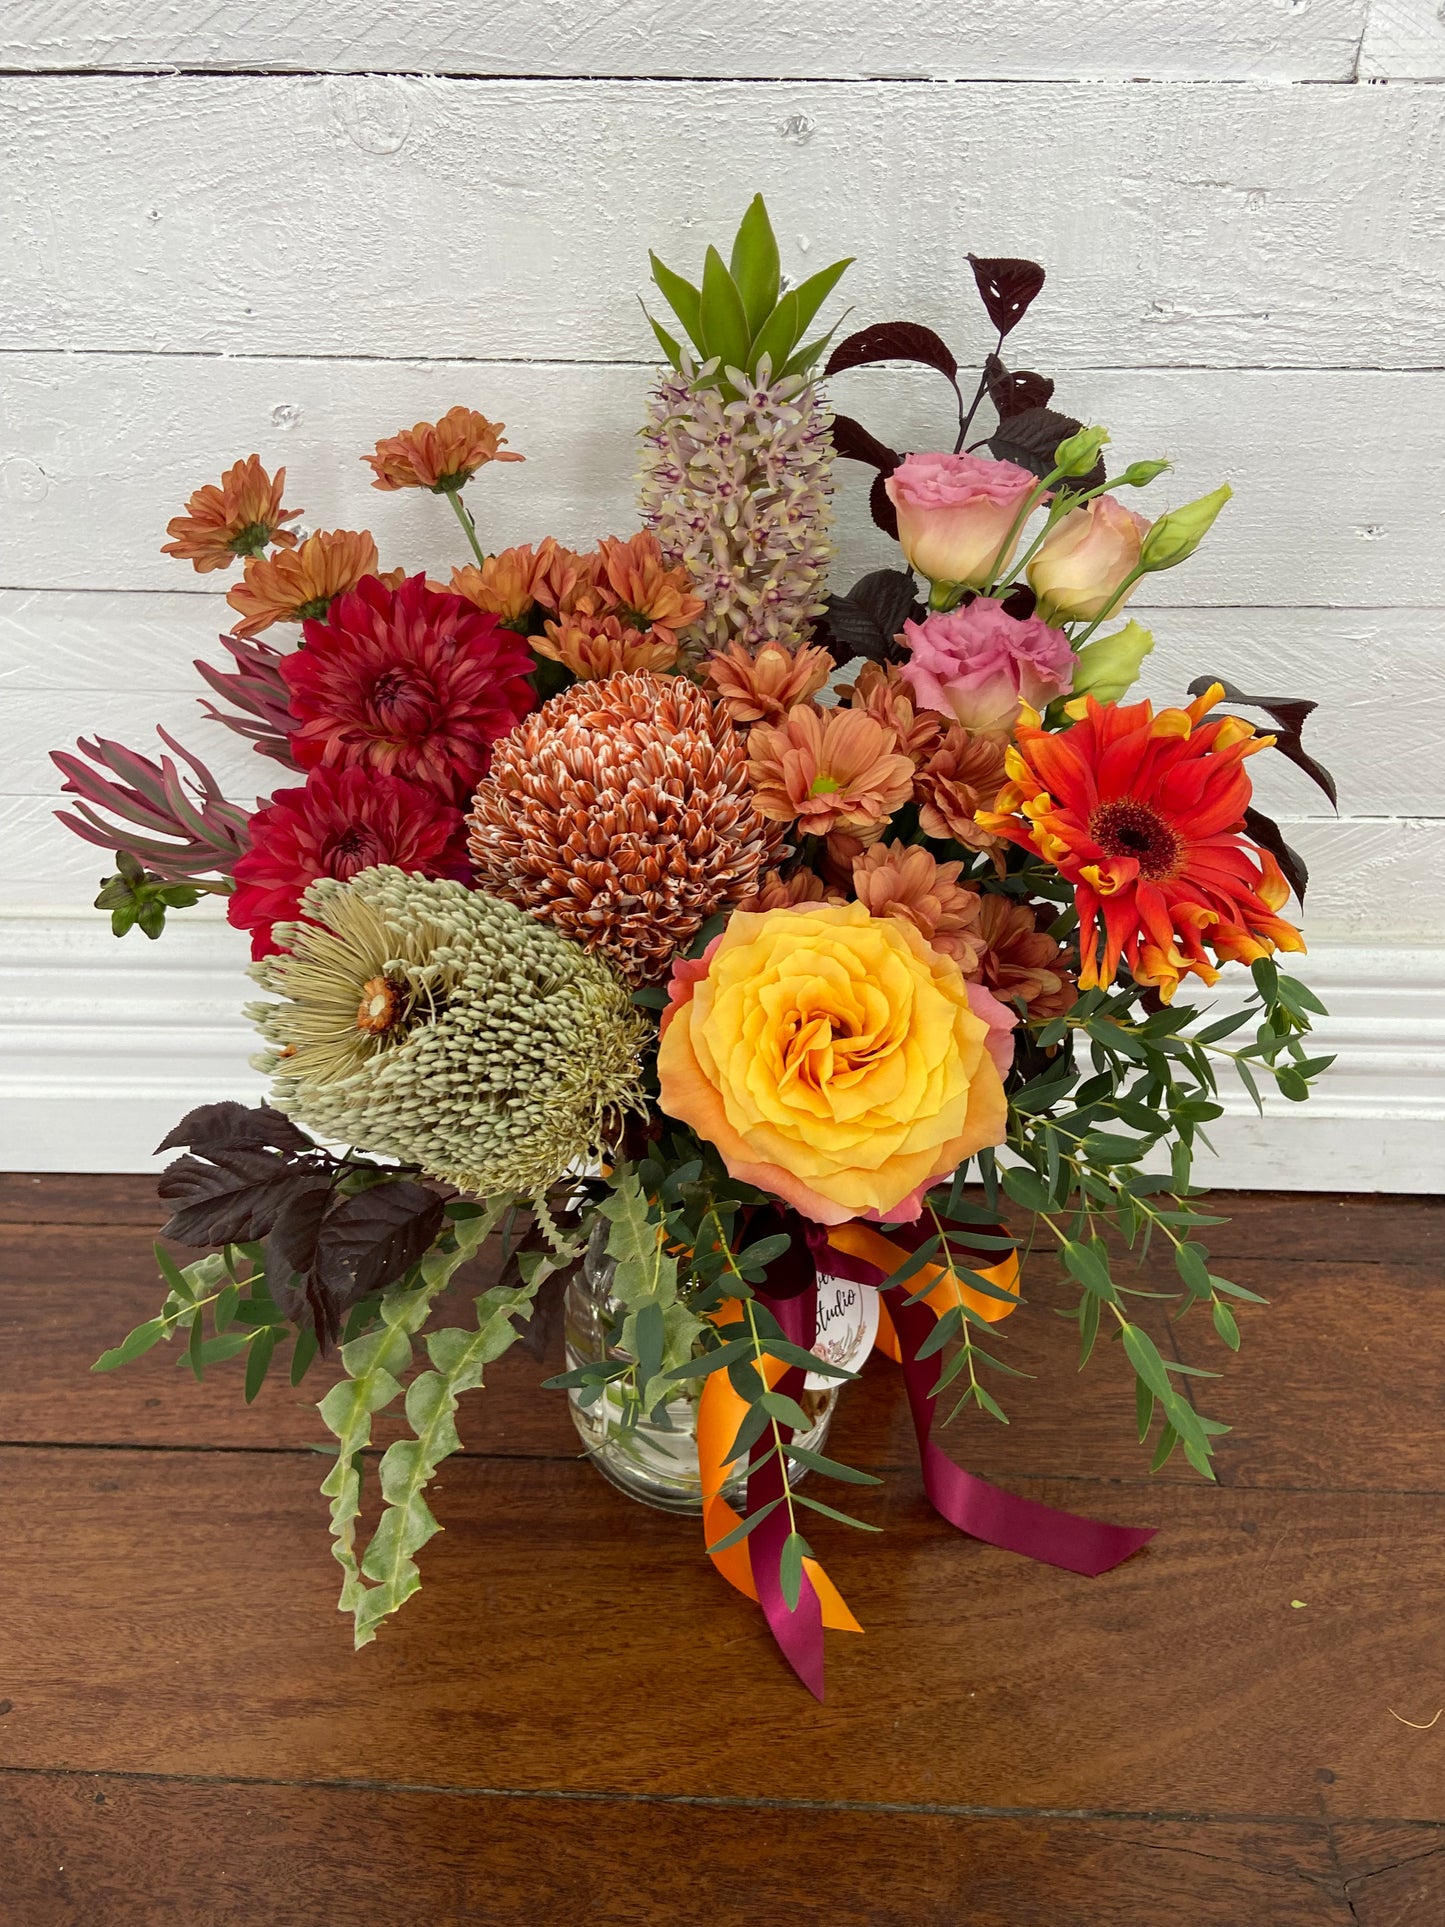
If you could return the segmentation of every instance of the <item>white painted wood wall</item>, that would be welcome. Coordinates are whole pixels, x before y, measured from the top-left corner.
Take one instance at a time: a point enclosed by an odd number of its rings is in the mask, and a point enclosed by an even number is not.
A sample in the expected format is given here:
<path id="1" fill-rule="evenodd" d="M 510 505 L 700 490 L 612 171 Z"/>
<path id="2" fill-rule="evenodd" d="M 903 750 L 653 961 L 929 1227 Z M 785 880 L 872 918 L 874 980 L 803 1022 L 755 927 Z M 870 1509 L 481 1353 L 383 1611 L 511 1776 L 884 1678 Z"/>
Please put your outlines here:
<path id="1" fill-rule="evenodd" d="M 567 0 L 6 0 L 0 25 L 0 1168 L 144 1169 L 154 1140 L 191 1101 L 251 1088 L 234 933 L 193 913 L 157 946 L 113 939 L 89 904 L 104 860 L 55 827 L 48 749 L 95 730 L 138 744 L 163 720 L 248 801 L 266 770 L 197 712 L 191 663 L 227 621 L 218 583 L 159 555 L 165 524 L 193 487 L 251 449 L 286 467 L 309 526 L 371 526 L 386 562 L 442 568 L 461 556 L 454 525 L 431 497 L 372 493 L 357 456 L 379 435 L 463 400 L 505 420 L 527 463 L 483 480 L 478 505 L 495 544 L 553 533 L 580 542 L 631 526 L 632 441 L 650 356 L 639 309 L 648 245 L 685 267 L 764 189 L 793 272 L 856 253 L 846 287 L 855 324 L 907 314 L 976 356 L 987 346 L 963 254 L 1029 253 L 1048 265 L 1049 287 L 1017 339 L 1020 358 L 1057 377 L 1062 405 L 1113 427 L 1115 456 L 1171 455 L 1175 502 L 1231 478 L 1237 497 L 1205 552 L 1156 584 L 1151 694 L 1213 668 L 1255 688 L 1318 695 L 1317 746 L 1341 779 L 1340 818 L 1285 765 L 1255 766 L 1264 795 L 1313 865 L 1307 972 L 1336 1007 L 1325 1033 L 1342 1064 L 1315 1103 L 1222 1124 L 1223 1180 L 1327 1188 L 1442 1189 L 1445 1119 L 1445 93 L 1445 26 L 1436 0 L 925 0 L 737 0 L 730 6 Z M 947 395 L 931 377 L 861 373 L 838 379 L 834 399 L 903 446 L 928 446 L 945 432 Z M 843 470 L 843 579 L 887 557 L 865 514 L 865 476 Z"/>

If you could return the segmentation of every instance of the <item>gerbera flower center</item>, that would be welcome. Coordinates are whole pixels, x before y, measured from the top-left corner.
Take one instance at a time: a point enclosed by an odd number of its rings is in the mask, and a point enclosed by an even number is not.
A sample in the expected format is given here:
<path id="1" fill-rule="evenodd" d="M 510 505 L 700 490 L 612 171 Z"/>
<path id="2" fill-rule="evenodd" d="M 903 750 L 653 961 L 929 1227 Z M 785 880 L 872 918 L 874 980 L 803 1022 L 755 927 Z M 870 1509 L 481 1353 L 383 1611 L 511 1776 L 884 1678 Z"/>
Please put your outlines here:
<path id="1" fill-rule="evenodd" d="M 1088 831 L 1107 856 L 1135 859 L 1138 863 L 1140 875 L 1153 881 L 1177 873 L 1183 851 L 1180 839 L 1169 823 L 1150 806 L 1130 797 L 1098 806 L 1089 818 Z"/>

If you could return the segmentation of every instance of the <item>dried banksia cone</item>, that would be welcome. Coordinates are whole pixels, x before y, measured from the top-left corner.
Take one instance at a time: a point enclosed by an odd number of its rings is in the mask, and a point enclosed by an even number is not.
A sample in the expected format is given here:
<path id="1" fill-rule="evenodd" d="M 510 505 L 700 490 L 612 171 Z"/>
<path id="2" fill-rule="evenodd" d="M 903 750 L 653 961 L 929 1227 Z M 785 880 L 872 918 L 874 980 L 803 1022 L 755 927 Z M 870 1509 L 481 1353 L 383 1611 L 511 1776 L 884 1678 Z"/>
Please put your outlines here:
<path id="1" fill-rule="evenodd" d="M 652 327 L 671 364 L 650 399 L 640 486 L 641 518 L 657 537 L 668 563 L 687 567 L 707 605 L 693 635 L 717 649 L 736 639 L 749 647 L 773 638 L 797 645 L 822 607 L 824 575 L 830 556 L 832 421 L 810 379 L 825 340 L 805 338 L 819 309 L 850 262 L 842 259 L 784 292 L 777 244 L 761 195 L 744 214 L 726 264 L 715 248 L 708 248 L 700 284 L 694 285 L 652 256 L 654 278 L 692 344 L 695 357 L 653 319 Z"/>
<path id="2" fill-rule="evenodd" d="M 479 888 L 526 909 L 607 958 L 634 985 L 658 981 L 710 916 L 753 895 L 782 833 L 755 810 L 742 747 L 728 716 L 701 688 L 682 678 L 625 673 L 576 685 L 552 699 L 495 748 L 489 776 L 478 789 L 469 821 L 469 847 Z"/>

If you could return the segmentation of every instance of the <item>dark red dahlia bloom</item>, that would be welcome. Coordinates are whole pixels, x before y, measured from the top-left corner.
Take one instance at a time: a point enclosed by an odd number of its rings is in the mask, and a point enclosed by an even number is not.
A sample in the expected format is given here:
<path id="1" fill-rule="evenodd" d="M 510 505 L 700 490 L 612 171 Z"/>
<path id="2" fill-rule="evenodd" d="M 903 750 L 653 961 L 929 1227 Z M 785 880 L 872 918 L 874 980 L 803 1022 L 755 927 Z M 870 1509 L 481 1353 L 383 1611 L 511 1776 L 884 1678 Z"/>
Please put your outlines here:
<path id="1" fill-rule="evenodd" d="M 303 788 L 281 790 L 249 820 L 250 850 L 234 864 L 236 888 L 227 905 L 230 924 L 251 931 L 253 957 L 260 958 L 277 949 L 270 932 L 274 922 L 295 918 L 306 886 L 320 876 L 348 879 L 363 869 L 387 863 L 424 876 L 469 880 L 462 813 L 428 789 L 399 777 L 354 768 L 337 771 L 314 769 Z"/>
<path id="2" fill-rule="evenodd" d="M 333 603 L 326 619 L 303 624 L 304 646 L 281 665 L 297 727 L 289 740 L 300 767 L 365 768 L 418 781 L 453 803 L 464 805 L 489 766 L 491 744 L 510 732 L 535 703 L 534 691 L 525 678 L 535 664 L 523 639 L 461 597 L 431 589 L 420 574 L 393 590 L 371 576 Z"/>

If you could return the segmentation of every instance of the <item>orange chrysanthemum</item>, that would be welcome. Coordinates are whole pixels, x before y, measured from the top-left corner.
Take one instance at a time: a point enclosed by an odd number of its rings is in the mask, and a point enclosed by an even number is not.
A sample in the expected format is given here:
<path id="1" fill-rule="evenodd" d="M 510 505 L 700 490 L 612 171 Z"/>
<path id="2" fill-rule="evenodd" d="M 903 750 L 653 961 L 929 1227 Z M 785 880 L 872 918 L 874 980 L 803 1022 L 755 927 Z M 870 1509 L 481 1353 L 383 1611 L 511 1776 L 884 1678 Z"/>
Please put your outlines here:
<path id="1" fill-rule="evenodd" d="M 920 806 L 920 825 L 926 835 L 953 840 L 975 851 L 997 853 L 1002 850 L 1002 838 L 983 826 L 976 813 L 992 807 L 1006 781 L 1005 745 L 993 736 L 976 733 L 959 724 L 949 724 L 936 748 L 918 771 L 915 794 Z"/>
<path id="2" fill-rule="evenodd" d="M 822 878 L 810 869 L 799 869 L 785 879 L 778 870 L 769 871 L 761 879 L 757 893 L 738 904 L 738 909 L 756 913 L 821 901 L 840 902 L 845 900 L 841 894 L 830 891 Z"/>
<path id="3" fill-rule="evenodd" d="M 504 625 L 524 632 L 536 604 L 555 609 L 556 577 L 562 558 L 575 559 L 548 536 L 535 551 L 530 544 L 513 547 L 488 557 L 480 566 L 474 564 L 453 568 L 450 590 L 466 599 L 484 613 L 496 616 Z"/>
<path id="4" fill-rule="evenodd" d="M 760 814 L 776 822 L 797 822 L 803 835 L 827 835 L 839 829 L 864 834 L 877 830 L 911 795 L 914 773 L 912 761 L 898 751 L 896 734 L 862 711 L 838 709 L 820 711 L 808 704 L 791 708 L 781 725 L 755 727 L 748 737 L 748 772 Z"/>
<path id="5" fill-rule="evenodd" d="M 980 902 L 979 894 L 959 883 L 962 862 L 938 863 L 925 848 L 892 841 L 867 848 L 854 862 L 852 879 L 856 896 L 875 917 L 896 916 L 912 924 L 936 951 L 953 957 L 966 977 L 975 975 L 982 945 L 979 932 Z"/>
<path id="6" fill-rule="evenodd" d="M 459 405 L 449 410 L 437 423 L 423 422 L 377 442 L 374 454 L 361 457 L 374 471 L 373 487 L 386 491 L 418 486 L 436 493 L 454 493 L 464 487 L 478 469 L 491 462 L 516 462 L 526 459 L 518 453 L 502 450 L 504 423 L 494 423 L 475 411 Z"/>
<path id="7" fill-rule="evenodd" d="M 702 614 L 705 604 L 686 569 L 666 566 L 656 536 L 644 530 L 629 539 L 605 538 L 598 543 L 598 587 L 611 594 L 617 614 L 637 628 L 649 630 L 659 642 L 665 634 L 675 642 L 680 634 Z"/>
<path id="8" fill-rule="evenodd" d="M 927 760 L 939 745 L 944 734 L 945 720 L 940 714 L 917 708 L 911 688 L 895 667 L 866 660 L 858 674 L 857 679 L 845 693 L 850 707 L 864 710 L 885 726 L 894 729 L 901 749 L 919 765 Z"/>
<path id="9" fill-rule="evenodd" d="M 190 495 L 184 513 L 167 523 L 167 533 L 176 539 L 162 546 L 162 552 L 190 562 L 199 574 L 230 567 L 237 557 L 261 555 L 270 544 L 286 549 L 295 548 L 297 536 L 282 524 L 297 519 L 302 511 L 281 509 L 285 473 L 284 466 L 270 479 L 255 454 L 235 463 L 218 485 L 207 484 Z"/>
<path id="10" fill-rule="evenodd" d="M 828 652 L 809 643 L 793 651 L 777 641 L 765 642 L 754 654 L 735 640 L 722 651 L 711 653 L 703 668 L 717 692 L 736 726 L 745 727 L 758 722 L 780 723 L 791 708 L 813 695 L 825 685 L 834 665 Z"/>
<path id="11" fill-rule="evenodd" d="M 545 634 L 531 638 L 534 653 L 563 664 L 578 680 L 600 680 L 623 671 L 663 671 L 672 667 L 678 655 L 678 641 L 671 631 L 660 627 L 644 632 L 624 625 L 619 617 L 575 614 L 545 623 Z"/>
<path id="12" fill-rule="evenodd" d="M 230 633 L 252 638 L 279 621 L 299 622 L 324 617 L 336 596 L 354 589 L 365 576 L 378 574 L 378 552 L 370 532 L 322 531 L 307 538 L 295 552 L 284 552 L 269 558 L 256 556 L 247 560 L 243 581 L 228 592 L 227 601 L 242 617 Z"/>
<path id="13" fill-rule="evenodd" d="M 1154 712 L 1151 704 L 1103 705 L 1086 696 L 1068 709 L 1078 719 L 1063 734 L 1050 733 L 1025 720 L 1007 754 L 1009 782 L 992 811 L 979 812 L 984 827 L 1046 858 L 1073 884 L 1080 921 L 1081 988 L 1107 987 L 1125 960 L 1136 982 L 1154 986 L 1167 1004 L 1186 973 L 1212 984 L 1219 974 L 1209 959 L 1249 963 L 1277 949 L 1303 951 L 1301 934 L 1277 915 L 1289 893 L 1275 859 L 1243 835 L 1243 818 L 1253 790 L 1242 760 L 1273 741 L 1236 716 L 1205 717 L 1224 692 L 1216 684 L 1186 708 Z"/>
<path id="14" fill-rule="evenodd" d="M 1041 1022 L 1062 1014 L 1076 1001 L 1077 991 L 1060 943 L 1038 927 L 1038 914 L 1030 904 L 996 892 L 983 895 L 976 929 L 971 933 L 982 946 L 976 966 L 967 973 L 988 988 L 1002 1003 L 1023 1003 L 1030 1022 Z"/>

